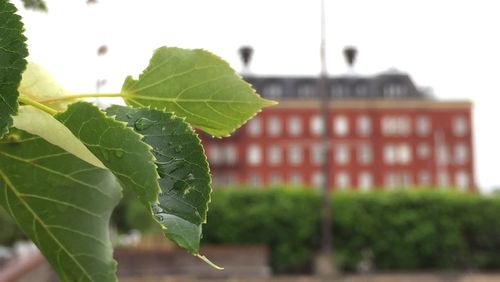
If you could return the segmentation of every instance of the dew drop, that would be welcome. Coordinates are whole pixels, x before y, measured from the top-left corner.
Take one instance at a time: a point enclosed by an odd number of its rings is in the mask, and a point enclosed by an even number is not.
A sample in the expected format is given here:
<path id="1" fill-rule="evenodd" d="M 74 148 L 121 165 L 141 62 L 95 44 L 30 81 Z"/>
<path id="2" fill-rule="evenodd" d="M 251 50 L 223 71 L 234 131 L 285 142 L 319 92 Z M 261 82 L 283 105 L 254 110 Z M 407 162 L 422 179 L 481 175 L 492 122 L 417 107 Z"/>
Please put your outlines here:
<path id="1" fill-rule="evenodd" d="M 161 214 L 155 214 L 156 219 L 160 222 L 163 222 L 165 219 L 165 217 Z"/>
<path id="2" fill-rule="evenodd" d="M 163 126 L 161 130 L 163 134 L 166 134 L 168 130 L 166 126 Z"/>
<path id="3" fill-rule="evenodd" d="M 183 148 L 182 145 L 178 145 L 175 149 L 175 152 L 180 153 L 181 152 Z"/>
<path id="4" fill-rule="evenodd" d="M 186 178 L 185 181 L 195 180 L 193 179 L 195 178 L 194 175 L 191 173 L 189 173 Z"/>
<path id="5" fill-rule="evenodd" d="M 122 158 L 124 154 L 125 153 L 121 150 L 115 150 L 114 153 L 117 158 Z"/>
<path id="6" fill-rule="evenodd" d="M 185 197 L 192 191 L 192 187 L 191 186 L 187 186 L 185 190 L 183 192 L 182 196 Z"/>
<path id="7" fill-rule="evenodd" d="M 155 122 L 149 119 L 145 118 L 140 118 L 134 123 L 134 127 L 139 131 L 144 130 L 152 126 Z"/>
<path id="8" fill-rule="evenodd" d="M 99 151 L 101 151 L 103 158 L 107 161 L 109 161 L 109 153 L 107 149 L 102 149 Z"/>
<path id="9" fill-rule="evenodd" d="M 154 214 L 157 214 L 163 212 L 163 209 L 157 204 L 153 204 L 152 206 L 152 210 Z"/>

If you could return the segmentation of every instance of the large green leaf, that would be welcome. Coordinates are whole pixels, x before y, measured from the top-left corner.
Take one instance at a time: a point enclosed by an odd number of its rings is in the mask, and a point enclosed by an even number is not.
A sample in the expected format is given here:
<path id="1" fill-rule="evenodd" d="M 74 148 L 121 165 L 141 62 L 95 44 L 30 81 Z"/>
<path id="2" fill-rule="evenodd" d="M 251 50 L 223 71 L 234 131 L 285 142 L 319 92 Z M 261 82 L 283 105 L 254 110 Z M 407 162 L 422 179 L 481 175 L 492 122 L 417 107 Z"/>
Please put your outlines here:
<path id="1" fill-rule="evenodd" d="M 0 0 L 0 138 L 7 132 L 12 123 L 12 115 L 16 114 L 18 106 L 17 99 L 19 95 L 17 89 L 21 79 L 21 75 L 25 67 L 26 63 L 25 58 L 28 53 L 25 43 L 26 38 L 22 35 L 23 29 L 23 25 L 20 16 L 16 15 L 16 10 L 15 6 L 5 0 Z"/>
<path id="2" fill-rule="evenodd" d="M 157 160 L 158 170 L 161 177 L 160 182 L 161 192 L 159 198 L 159 204 L 153 206 L 153 211 L 157 220 L 164 228 L 165 235 L 183 248 L 194 254 L 198 253 L 201 234 L 201 224 L 206 221 L 207 206 L 210 199 L 211 191 L 209 169 L 200 140 L 190 126 L 180 118 L 176 117 L 172 114 L 157 110 L 143 108 L 137 109 L 120 106 L 112 106 L 105 111 L 117 119 L 126 122 L 144 137 L 143 141 L 150 145 L 153 149 L 153 153 Z"/>
<path id="3" fill-rule="evenodd" d="M 18 90 L 20 94 L 36 101 L 39 101 L 47 98 L 51 98 L 69 95 L 73 94 L 66 90 L 58 84 L 48 72 L 41 66 L 32 62 L 28 62 L 26 69 L 22 74 L 22 78 Z M 65 110 L 69 101 L 55 101 L 53 102 L 46 102 L 45 105 L 57 110 Z"/>
<path id="4" fill-rule="evenodd" d="M 66 111 L 55 116 L 60 121 L 77 137 L 82 141 L 87 147 L 107 168 L 111 170 L 124 186 L 134 191 L 147 206 L 151 203 L 157 202 L 158 194 L 160 190 L 158 182 L 159 177 L 156 168 L 150 146 L 141 141 L 141 136 L 126 126 L 124 122 L 117 121 L 112 118 L 107 116 L 95 106 L 86 102 L 78 102 L 70 105 Z"/>
<path id="5" fill-rule="evenodd" d="M 111 212 L 120 199 L 120 188 L 116 179 L 109 171 L 93 166 L 88 163 L 35 135 L 14 128 L 0 144 L 0 202 L 39 248 L 53 267 L 62 281 L 115 281 L 116 264 L 112 257 L 112 247 L 109 239 L 108 225 Z"/>
<path id="6" fill-rule="evenodd" d="M 259 111 L 262 107 L 274 104 L 273 101 L 266 100 L 257 95 L 250 85 L 241 79 L 227 63 L 218 57 L 206 51 L 198 49 L 194 50 L 175 48 L 161 47 L 155 51 L 149 65 L 136 81 L 131 77 L 127 77 L 122 88 L 126 103 L 133 106 L 143 107 L 148 106 L 174 113 L 178 116 L 185 117 L 187 122 L 215 136 L 227 136 Z"/>

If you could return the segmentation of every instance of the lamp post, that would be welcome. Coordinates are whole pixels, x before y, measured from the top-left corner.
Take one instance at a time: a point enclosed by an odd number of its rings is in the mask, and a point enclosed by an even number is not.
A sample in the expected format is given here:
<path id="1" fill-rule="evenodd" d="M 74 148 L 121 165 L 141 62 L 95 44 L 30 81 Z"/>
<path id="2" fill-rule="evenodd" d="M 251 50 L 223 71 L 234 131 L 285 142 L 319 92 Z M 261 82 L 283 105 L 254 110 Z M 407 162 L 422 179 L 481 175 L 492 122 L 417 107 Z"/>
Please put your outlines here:
<path id="1" fill-rule="evenodd" d="M 327 91 L 326 47 L 325 24 L 325 5 L 324 0 L 321 0 L 321 31 L 320 54 L 321 69 L 318 88 L 320 99 L 320 114 L 323 125 L 323 132 L 321 138 L 321 146 L 322 154 L 324 158 L 322 166 L 322 170 L 323 178 L 321 194 L 321 248 L 315 262 L 315 271 L 318 276 L 329 277 L 335 276 L 337 272 L 335 266 L 332 241 L 333 236 L 332 231 L 332 209 L 331 196 L 329 184 L 330 167 L 329 158 L 331 151 L 329 131 L 328 129 L 329 105 L 330 100 Z"/>

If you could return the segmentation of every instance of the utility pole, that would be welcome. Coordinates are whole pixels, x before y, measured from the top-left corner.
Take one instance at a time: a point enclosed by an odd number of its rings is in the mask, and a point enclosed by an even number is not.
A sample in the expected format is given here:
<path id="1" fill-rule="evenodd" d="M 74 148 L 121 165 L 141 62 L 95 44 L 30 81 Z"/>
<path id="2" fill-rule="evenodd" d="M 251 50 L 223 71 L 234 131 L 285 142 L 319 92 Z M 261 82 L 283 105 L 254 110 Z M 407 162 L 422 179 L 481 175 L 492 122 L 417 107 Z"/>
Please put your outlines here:
<path id="1" fill-rule="evenodd" d="M 321 194 L 321 248 L 315 262 L 315 271 L 317 275 L 325 277 L 331 277 L 335 276 L 337 272 L 334 263 L 332 239 L 333 238 L 332 229 L 332 219 L 331 214 L 332 210 L 331 195 L 329 187 L 330 179 L 330 168 L 329 157 L 331 153 L 330 138 L 328 127 L 329 111 L 329 104 L 330 100 L 327 91 L 327 79 L 326 56 L 326 42 L 325 5 L 325 1 L 321 0 L 321 29 L 320 56 L 321 68 L 318 87 L 320 99 L 320 113 L 323 125 L 323 130 L 321 138 L 321 148 L 323 157 L 322 170 L 323 178 Z"/>

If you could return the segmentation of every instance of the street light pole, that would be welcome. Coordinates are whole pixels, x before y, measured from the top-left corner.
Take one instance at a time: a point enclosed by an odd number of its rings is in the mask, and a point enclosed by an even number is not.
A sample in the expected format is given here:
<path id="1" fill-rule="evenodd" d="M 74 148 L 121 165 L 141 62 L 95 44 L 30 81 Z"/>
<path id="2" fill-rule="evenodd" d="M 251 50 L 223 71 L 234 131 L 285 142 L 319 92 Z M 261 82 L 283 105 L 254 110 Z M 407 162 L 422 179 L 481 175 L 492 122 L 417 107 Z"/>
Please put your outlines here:
<path id="1" fill-rule="evenodd" d="M 333 254 L 332 241 L 333 236 L 332 231 L 332 221 L 331 212 L 332 210 L 331 195 L 329 187 L 330 179 L 330 167 L 329 158 L 331 150 L 329 132 L 328 128 L 329 106 L 330 99 L 327 90 L 326 46 L 325 3 L 321 0 L 321 31 L 320 54 L 321 69 L 318 88 L 320 99 L 320 113 L 323 126 L 323 130 L 321 138 L 321 147 L 323 159 L 322 170 L 323 178 L 321 194 L 321 247 L 320 252 L 316 260 L 315 267 L 316 275 L 333 277 L 336 273 Z"/>

